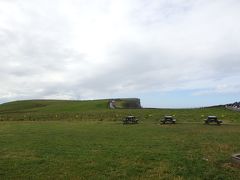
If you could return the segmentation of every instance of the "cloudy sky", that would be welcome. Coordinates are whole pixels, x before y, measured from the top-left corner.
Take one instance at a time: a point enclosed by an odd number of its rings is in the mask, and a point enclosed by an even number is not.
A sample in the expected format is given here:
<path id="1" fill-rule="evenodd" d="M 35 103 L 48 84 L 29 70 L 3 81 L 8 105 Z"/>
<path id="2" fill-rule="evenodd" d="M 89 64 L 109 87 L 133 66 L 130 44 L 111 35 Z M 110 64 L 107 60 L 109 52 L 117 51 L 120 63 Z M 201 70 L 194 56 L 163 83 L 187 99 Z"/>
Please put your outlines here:
<path id="1" fill-rule="evenodd" d="M 194 107 L 240 101 L 240 0 L 234 0 L 87 0 L 0 0 L 0 103 L 22 99 L 86 99 L 124 97 L 141 97 L 143 107 Z"/>

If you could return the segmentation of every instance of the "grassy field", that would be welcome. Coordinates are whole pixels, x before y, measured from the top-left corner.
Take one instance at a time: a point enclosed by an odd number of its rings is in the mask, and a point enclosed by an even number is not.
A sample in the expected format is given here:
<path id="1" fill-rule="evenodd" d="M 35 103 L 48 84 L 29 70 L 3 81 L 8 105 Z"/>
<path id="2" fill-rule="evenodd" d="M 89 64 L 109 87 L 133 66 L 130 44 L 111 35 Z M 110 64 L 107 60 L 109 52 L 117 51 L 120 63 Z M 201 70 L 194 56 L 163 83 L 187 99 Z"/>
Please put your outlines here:
<path id="1" fill-rule="evenodd" d="M 163 109 L 139 109 L 131 110 L 125 109 L 108 110 L 106 105 L 106 101 L 82 102 L 88 104 L 81 109 L 81 102 L 57 102 L 41 101 L 36 107 L 36 102 L 24 102 L 25 106 L 23 109 L 20 102 L 0 106 L 0 159 L 0 179 L 147 179 L 230 179 L 240 179 L 240 168 L 235 165 L 231 164 L 230 157 L 232 153 L 240 152 L 240 114 L 221 107 L 198 109 L 183 109 L 179 110 Z M 224 120 L 224 125 L 219 126 L 202 124 L 204 117 L 215 114 Z M 159 119 L 166 114 L 177 116 L 177 125 L 159 125 Z M 140 123 L 136 125 L 122 125 L 121 120 L 124 116 L 132 114 L 140 118 Z"/>

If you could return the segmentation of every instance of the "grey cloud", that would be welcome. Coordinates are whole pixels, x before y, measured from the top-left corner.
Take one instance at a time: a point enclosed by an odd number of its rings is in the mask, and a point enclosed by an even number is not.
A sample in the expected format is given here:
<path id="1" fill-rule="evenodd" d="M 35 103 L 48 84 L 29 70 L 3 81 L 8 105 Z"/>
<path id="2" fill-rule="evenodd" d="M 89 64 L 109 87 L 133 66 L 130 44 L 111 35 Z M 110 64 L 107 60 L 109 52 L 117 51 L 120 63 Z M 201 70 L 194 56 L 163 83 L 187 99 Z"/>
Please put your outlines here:
<path id="1" fill-rule="evenodd" d="M 42 1 L 38 0 L 30 1 L 13 1 L 0 1 L 0 64 L 0 79 L 2 86 L 0 93 L 0 101 L 26 98 L 67 98 L 71 99 L 100 97 L 106 97 L 115 95 L 142 92 L 156 92 L 180 90 L 196 90 L 196 94 L 213 93 L 230 93 L 226 87 L 238 89 L 239 85 L 236 78 L 240 76 L 239 70 L 240 64 L 240 38 L 239 34 L 240 26 L 238 22 L 240 15 L 239 11 L 240 3 L 236 0 L 204 1 L 198 0 L 162 1 L 153 1 L 135 0 L 130 2 L 126 0 L 115 2 L 107 0 L 103 2 L 95 1 L 78 0 Z M 11 8 L 15 10 L 11 14 L 6 8 Z"/>

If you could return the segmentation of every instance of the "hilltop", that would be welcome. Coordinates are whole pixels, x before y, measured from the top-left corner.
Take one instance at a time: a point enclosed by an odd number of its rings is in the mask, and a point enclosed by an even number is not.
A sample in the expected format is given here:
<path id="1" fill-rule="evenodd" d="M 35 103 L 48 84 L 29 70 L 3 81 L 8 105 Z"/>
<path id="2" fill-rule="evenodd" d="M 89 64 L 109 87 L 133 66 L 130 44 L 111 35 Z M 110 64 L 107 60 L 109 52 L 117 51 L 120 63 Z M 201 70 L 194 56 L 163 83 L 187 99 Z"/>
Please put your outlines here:
<path id="1" fill-rule="evenodd" d="M 13 113 L 35 112 L 48 113 L 70 112 L 89 111 L 106 110 L 110 108 L 110 102 L 114 101 L 114 108 L 117 109 L 141 108 L 140 99 L 134 98 L 125 98 L 121 99 L 117 98 L 119 99 L 114 99 L 108 100 L 110 99 L 94 100 L 28 100 L 16 101 L 5 103 L 0 105 L 0 114 Z"/>
<path id="2" fill-rule="evenodd" d="M 93 100 L 83 101 L 63 100 L 23 100 L 21 101 L 17 101 L 5 103 L 0 105 L 0 113 L 11 113 L 32 112 L 50 112 L 48 113 L 55 112 L 71 112 L 92 110 L 103 109 L 107 109 L 108 107 L 108 100 Z"/>

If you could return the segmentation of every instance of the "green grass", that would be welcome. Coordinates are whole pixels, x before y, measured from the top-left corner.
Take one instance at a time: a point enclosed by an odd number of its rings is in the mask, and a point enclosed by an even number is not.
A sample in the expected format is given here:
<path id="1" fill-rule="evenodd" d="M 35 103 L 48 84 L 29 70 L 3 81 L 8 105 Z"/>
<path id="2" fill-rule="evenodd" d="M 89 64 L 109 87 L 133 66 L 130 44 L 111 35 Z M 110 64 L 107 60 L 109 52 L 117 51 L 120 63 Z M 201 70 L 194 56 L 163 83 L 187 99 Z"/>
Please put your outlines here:
<path id="1" fill-rule="evenodd" d="M 0 179 L 192 179 L 240 179 L 240 168 L 230 163 L 230 154 L 240 152 L 240 112 L 231 111 L 221 107 L 194 109 L 120 109 L 112 110 L 108 109 L 107 100 L 91 101 L 37 101 L 26 101 L 14 102 L 0 105 Z M 203 125 L 203 119 L 208 115 L 216 115 L 224 121 L 222 126 L 210 125 Z M 160 125 L 159 120 L 165 115 L 176 115 L 177 125 Z M 134 115 L 138 117 L 140 124 L 134 125 L 123 125 L 120 120 L 127 115 Z"/>
<path id="2" fill-rule="evenodd" d="M 0 123 L 0 179 L 74 179 L 78 178 L 99 179 L 144 179 L 148 178 L 155 179 L 238 179 L 240 176 L 239 168 L 230 163 L 230 155 L 235 152 L 239 151 L 240 143 L 239 139 L 240 133 L 240 125 L 207 126 L 202 124 L 189 124 L 161 125 L 148 122 L 137 125 L 123 125 L 118 122 L 89 122 L 69 121 L 55 122 L 57 121 L 33 122 L 26 121 L 20 122 L 12 122 L 6 121 Z"/>
<path id="3" fill-rule="evenodd" d="M 58 100 L 26 100 L 24 101 L 16 101 L 7 103 L 0 105 L 0 112 L 3 113 L 11 113 L 38 112 L 45 113 L 64 112 L 74 112 L 78 111 L 97 110 L 107 109 L 108 107 L 108 100 L 98 100 L 78 101 Z"/>

